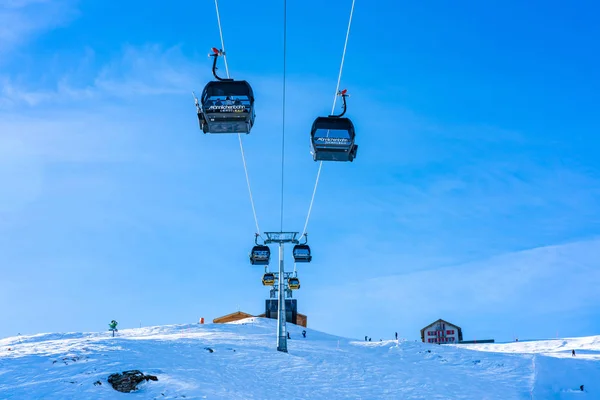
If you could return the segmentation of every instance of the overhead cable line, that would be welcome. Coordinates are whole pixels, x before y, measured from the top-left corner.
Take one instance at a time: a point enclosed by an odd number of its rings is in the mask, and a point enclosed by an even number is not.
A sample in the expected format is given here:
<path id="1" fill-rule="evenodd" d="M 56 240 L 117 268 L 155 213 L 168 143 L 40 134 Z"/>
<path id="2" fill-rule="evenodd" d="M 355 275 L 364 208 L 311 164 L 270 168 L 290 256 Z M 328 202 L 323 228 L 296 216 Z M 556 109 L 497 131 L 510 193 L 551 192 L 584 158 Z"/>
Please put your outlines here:
<path id="1" fill-rule="evenodd" d="M 352 0 L 352 4 L 350 14 L 346 35 L 345 41 L 342 54 L 341 63 L 338 76 L 331 114 L 333 114 L 335 109 L 336 104 L 342 75 L 346 52 L 350 31 L 353 15 L 355 3 L 355 0 Z M 322 168 L 323 161 L 320 161 L 315 183 L 305 223 L 302 234 L 303 235 L 305 234 L 309 222 L 317 188 Z"/>
<path id="2" fill-rule="evenodd" d="M 287 10 L 286 9 L 287 7 L 286 0 L 284 0 L 283 15 L 283 82 L 282 105 L 282 138 L 281 161 L 281 206 L 280 229 L 283 230 L 284 202 L 284 157 L 285 135 L 285 117 L 286 83 L 286 44 L 287 40 L 286 35 Z"/>
<path id="3" fill-rule="evenodd" d="M 240 132 L 238 133 L 238 137 L 241 153 L 245 175 L 248 189 L 255 223 L 256 229 L 256 233 L 260 234 L 260 230 L 257 217 L 255 206 L 252 193 L 244 150 Z M 218 0 L 215 0 L 216 13 L 220 36 L 221 43 L 221 47 L 223 54 L 225 65 L 227 77 L 230 78 L 230 76 L 227 62 L 227 58 L 225 50 L 223 34 L 220 17 L 218 2 Z"/>

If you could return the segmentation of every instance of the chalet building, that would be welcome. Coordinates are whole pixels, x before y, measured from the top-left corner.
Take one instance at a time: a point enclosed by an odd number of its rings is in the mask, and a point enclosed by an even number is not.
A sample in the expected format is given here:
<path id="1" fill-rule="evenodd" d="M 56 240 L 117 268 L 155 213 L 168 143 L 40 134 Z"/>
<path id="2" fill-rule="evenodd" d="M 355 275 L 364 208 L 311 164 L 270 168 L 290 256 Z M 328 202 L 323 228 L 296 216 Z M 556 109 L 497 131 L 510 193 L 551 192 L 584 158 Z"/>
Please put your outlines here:
<path id="1" fill-rule="evenodd" d="M 254 317 L 253 315 L 252 315 L 240 311 L 229 314 L 213 319 L 213 323 L 226 323 L 236 321 L 247 318 Z"/>
<path id="2" fill-rule="evenodd" d="M 420 330 L 422 342 L 429 343 L 459 343 L 463 341 L 462 329 L 460 327 L 439 318 L 438 320 Z"/>

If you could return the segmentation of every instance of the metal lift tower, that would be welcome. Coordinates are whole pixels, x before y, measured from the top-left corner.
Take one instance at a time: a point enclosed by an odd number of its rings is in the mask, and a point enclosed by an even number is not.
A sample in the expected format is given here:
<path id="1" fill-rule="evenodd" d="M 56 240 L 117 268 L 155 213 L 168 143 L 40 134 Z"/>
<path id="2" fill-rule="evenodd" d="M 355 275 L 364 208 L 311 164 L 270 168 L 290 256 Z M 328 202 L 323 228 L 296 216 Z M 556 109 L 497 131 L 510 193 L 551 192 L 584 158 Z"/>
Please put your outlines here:
<path id="1" fill-rule="evenodd" d="M 278 331 L 277 344 L 277 350 L 283 352 L 287 352 L 287 343 L 286 320 L 285 302 L 284 273 L 284 243 L 298 244 L 299 242 L 296 238 L 299 232 L 265 232 L 267 239 L 263 242 L 266 244 L 275 243 L 279 243 L 279 276 L 278 283 L 279 287 L 278 294 L 278 322 L 277 327 Z"/>

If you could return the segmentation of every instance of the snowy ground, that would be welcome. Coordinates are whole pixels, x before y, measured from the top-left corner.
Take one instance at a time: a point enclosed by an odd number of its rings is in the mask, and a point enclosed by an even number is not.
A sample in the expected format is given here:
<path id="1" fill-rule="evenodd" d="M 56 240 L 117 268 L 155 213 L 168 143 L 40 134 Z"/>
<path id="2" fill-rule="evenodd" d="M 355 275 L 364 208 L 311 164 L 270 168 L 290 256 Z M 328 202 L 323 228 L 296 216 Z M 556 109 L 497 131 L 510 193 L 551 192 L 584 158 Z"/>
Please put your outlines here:
<path id="1" fill-rule="evenodd" d="M 184 399 L 434 399 L 600 399 L 600 337 L 575 338 L 503 344 L 435 345 L 411 341 L 364 342 L 334 336 L 308 329 L 306 339 L 301 336 L 302 327 L 289 324 L 288 354 L 277 352 L 275 348 L 276 320 L 253 318 L 232 324 L 180 325 L 123 330 L 113 339 L 110 332 L 88 333 L 44 334 L 0 339 L 0 399 Z M 108 374 L 136 368 L 159 379 L 143 383 L 139 392 L 126 394 L 115 391 L 107 382 Z M 571 357 L 571 349 L 576 349 L 577 357 Z M 585 384 L 585 392 L 578 390 L 581 384 Z"/>

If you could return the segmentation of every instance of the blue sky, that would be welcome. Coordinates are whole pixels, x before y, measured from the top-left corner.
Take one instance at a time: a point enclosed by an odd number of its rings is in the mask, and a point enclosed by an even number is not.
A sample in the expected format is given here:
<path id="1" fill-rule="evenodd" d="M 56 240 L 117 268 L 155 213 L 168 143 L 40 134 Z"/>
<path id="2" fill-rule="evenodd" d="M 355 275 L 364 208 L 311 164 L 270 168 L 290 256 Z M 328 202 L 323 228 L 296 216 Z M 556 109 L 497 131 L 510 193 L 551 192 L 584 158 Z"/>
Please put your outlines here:
<path id="1" fill-rule="evenodd" d="M 298 267 L 303 288 L 294 295 L 312 328 L 346 336 L 384 338 L 396 331 L 403 337 L 416 340 L 422 327 L 440 317 L 462 326 L 466 338 L 489 337 L 502 340 L 599 334 L 599 250 L 600 162 L 596 156 L 600 83 L 597 73 L 600 57 L 594 50 L 600 31 L 593 18 L 599 7 L 591 2 L 528 4 L 514 1 L 412 4 L 364 2 L 357 0 L 341 85 L 350 93 L 348 115 L 357 127 L 358 158 L 352 163 L 324 163 L 308 230 L 315 261 Z M 204 135 L 199 131 L 191 91 L 199 93 L 211 77 L 208 51 L 220 41 L 213 1 L 168 6 L 157 2 L 114 4 L 72 1 L 14 0 L 0 4 L 0 266 L 0 311 L 8 323 L 0 325 L 0 336 L 37 332 L 106 330 L 108 321 L 116 318 L 122 327 L 193 322 L 239 310 L 259 314 L 268 292 L 260 283 L 262 268 L 250 266 L 247 258 L 255 231 L 237 136 Z M 309 129 L 315 117 L 330 113 L 352 1 L 324 2 L 288 2 L 284 216 L 284 229 L 302 231 L 318 167 L 309 153 Z M 251 134 L 242 138 L 261 231 L 280 229 L 283 8 L 281 2 L 258 2 L 250 7 L 222 0 L 220 8 L 231 77 L 250 81 L 256 95 L 256 123 Z M 287 267 L 293 265 L 287 248 Z"/>

